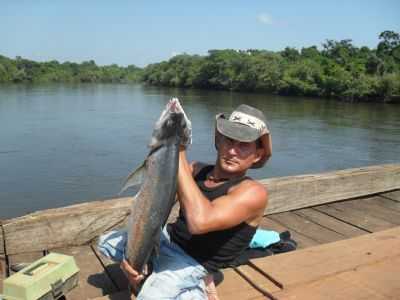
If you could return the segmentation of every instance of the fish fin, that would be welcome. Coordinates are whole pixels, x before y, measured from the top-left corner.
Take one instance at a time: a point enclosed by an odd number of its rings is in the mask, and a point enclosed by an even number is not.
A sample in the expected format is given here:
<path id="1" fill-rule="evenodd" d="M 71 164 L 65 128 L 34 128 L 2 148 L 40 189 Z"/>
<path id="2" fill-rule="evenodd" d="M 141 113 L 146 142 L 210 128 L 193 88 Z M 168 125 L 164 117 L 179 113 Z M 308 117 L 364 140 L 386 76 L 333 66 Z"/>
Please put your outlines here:
<path id="1" fill-rule="evenodd" d="M 142 184 L 146 175 L 146 166 L 147 160 L 145 160 L 139 167 L 128 176 L 119 194 L 120 195 L 127 189 L 132 186 L 138 185 Z"/>

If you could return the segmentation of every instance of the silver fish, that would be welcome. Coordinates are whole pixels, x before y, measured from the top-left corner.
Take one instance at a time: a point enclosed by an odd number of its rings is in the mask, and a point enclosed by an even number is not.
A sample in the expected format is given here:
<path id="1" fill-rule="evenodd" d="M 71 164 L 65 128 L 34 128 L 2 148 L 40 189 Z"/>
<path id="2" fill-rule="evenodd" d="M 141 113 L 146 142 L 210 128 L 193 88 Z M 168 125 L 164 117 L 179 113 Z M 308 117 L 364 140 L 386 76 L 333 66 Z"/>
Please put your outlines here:
<path id="1" fill-rule="evenodd" d="M 130 218 L 128 224 L 128 241 L 126 247 L 126 256 L 131 266 L 137 271 L 142 272 L 150 256 L 153 252 L 157 253 L 159 248 L 159 243 L 161 231 L 169 215 L 175 201 L 179 158 L 179 148 L 180 144 L 187 145 L 191 143 L 191 124 L 189 120 L 186 116 L 177 98 L 173 98 L 168 103 L 165 109 L 162 113 L 154 128 L 151 141 L 149 145 L 151 149 L 146 159 L 141 166 L 129 175 L 121 192 L 131 186 L 142 183 L 138 193 L 134 199 L 132 205 Z"/>

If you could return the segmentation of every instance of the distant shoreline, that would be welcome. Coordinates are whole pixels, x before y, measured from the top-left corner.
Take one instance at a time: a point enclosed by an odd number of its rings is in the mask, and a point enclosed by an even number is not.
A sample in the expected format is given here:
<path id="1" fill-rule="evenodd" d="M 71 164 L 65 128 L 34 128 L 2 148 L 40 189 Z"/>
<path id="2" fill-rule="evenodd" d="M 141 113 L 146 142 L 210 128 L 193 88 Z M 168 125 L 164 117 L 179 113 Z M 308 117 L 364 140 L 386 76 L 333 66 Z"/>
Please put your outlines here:
<path id="1" fill-rule="evenodd" d="M 143 82 L 139 82 L 135 81 L 135 82 L 73 82 L 59 82 L 37 83 L 21 82 L 23 83 L 0 83 L 0 92 L 2 87 L 9 86 L 24 86 L 28 87 L 55 85 L 68 85 L 74 86 L 87 85 L 87 86 L 99 84 L 110 85 L 127 85 L 134 84 L 146 86 L 151 87 L 161 88 L 176 89 L 188 90 L 211 91 L 218 91 L 229 92 L 229 90 L 215 89 L 210 88 L 178 87 L 171 86 L 153 85 L 147 84 Z M 258 95 L 266 95 L 273 96 L 297 98 L 302 99 L 306 98 L 309 99 L 313 99 L 317 101 L 321 99 L 326 100 L 331 100 L 340 102 L 357 103 L 382 103 L 394 105 L 396 104 L 400 104 L 400 95 L 393 95 L 391 99 L 384 101 L 381 99 L 360 99 L 356 101 L 351 101 L 347 99 L 333 98 L 329 98 L 321 96 L 315 96 L 293 95 L 285 95 L 273 94 L 267 91 L 230 91 L 237 93 L 248 93 Z"/>
<path id="2" fill-rule="evenodd" d="M 335 99 L 351 102 L 382 102 L 386 103 L 399 102 L 400 94 L 400 34 L 392 31 L 384 31 L 379 36 L 380 41 L 375 49 L 354 46 L 351 40 L 343 40 L 339 41 L 329 40 L 322 44 L 322 51 L 315 46 L 298 49 L 288 47 L 278 52 L 251 49 L 247 50 L 210 50 L 206 56 L 182 54 L 175 56 L 169 60 L 149 65 L 143 68 L 132 65 L 125 67 L 115 65 L 99 66 L 92 60 L 80 63 L 51 61 L 47 62 L 37 62 L 19 57 L 12 59 L 0 55 L 0 83 L 134 83 L 138 82 L 154 86 L 247 92 L 266 93 L 284 96 L 296 96 Z"/>

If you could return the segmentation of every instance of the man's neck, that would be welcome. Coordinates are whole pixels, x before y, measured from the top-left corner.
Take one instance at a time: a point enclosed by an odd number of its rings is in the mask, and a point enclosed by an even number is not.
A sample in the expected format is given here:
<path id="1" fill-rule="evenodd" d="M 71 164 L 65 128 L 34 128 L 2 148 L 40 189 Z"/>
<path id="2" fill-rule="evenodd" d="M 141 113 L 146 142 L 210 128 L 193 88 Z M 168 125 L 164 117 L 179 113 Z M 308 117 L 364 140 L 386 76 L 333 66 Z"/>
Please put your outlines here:
<path id="1" fill-rule="evenodd" d="M 228 180 L 245 176 L 246 172 L 236 173 L 225 172 L 225 171 L 221 169 L 221 168 L 217 163 L 215 166 L 209 174 L 208 173 L 207 179 L 208 179 L 217 183 L 218 182 L 228 181 Z"/>

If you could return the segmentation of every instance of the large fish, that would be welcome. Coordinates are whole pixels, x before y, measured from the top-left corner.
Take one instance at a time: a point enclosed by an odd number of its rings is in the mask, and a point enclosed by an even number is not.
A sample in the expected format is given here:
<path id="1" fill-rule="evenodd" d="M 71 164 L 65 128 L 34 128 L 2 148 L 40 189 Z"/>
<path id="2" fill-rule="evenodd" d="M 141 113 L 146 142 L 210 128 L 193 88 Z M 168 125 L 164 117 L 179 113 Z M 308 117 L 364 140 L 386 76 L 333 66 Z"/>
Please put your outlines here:
<path id="1" fill-rule="evenodd" d="M 121 192 L 133 185 L 142 184 L 132 203 L 130 218 L 128 224 L 128 240 L 126 248 L 126 256 L 131 266 L 136 270 L 141 272 L 146 264 L 151 254 L 158 251 L 161 231 L 167 219 L 175 201 L 179 158 L 179 148 L 180 144 L 188 145 L 191 141 L 191 124 L 184 112 L 177 98 L 173 98 L 168 103 L 165 109 L 162 113 L 154 128 L 151 141 L 149 146 L 151 149 L 145 161 L 141 166 L 128 176 L 127 180 Z"/>

